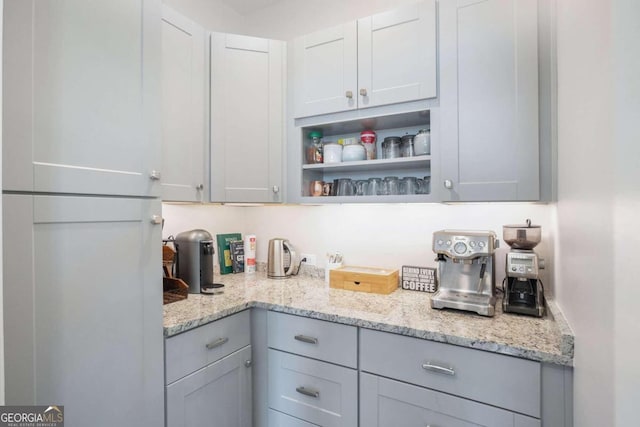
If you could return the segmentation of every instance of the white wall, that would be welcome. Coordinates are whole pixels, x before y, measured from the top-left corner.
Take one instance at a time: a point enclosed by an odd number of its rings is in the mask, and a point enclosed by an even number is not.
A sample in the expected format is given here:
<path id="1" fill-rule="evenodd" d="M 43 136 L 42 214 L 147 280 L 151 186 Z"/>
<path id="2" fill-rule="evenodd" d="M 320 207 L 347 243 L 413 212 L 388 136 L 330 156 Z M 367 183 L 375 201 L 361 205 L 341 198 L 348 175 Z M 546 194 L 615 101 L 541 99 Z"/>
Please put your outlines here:
<path id="1" fill-rule="evenodd" d="M 640 287 L 637 278 L 638 255 L 640 251 L 640 223 L 637 218 L 640 211 L 640 47 L 638 43 L 640 39 L 640 3 L 636 0 L 614 0 L 613 19 L 614 66 L 613 79 L 615 83 L 614 116 L 615 177 L 614 232 L 615 293 L 614 300 L 615 307 L 614 330 L 615 352 L 615 410 L 617 426 L 640 425 L 638 406 L 640 399 L 640 365 L 638 361 L 640 353 L 640 311 L 637 304 L 640 299 Z"/>
<path id="2" fill-rule="evenodd" d="M 375 266 L 397 268 L 403 265 L 436 266 L 431 245 L 433 232 L 443 229 L 467 229 L 494 230 L 501 239 L 503 224 L 523 223 L 526 218 L 531 218 L 535 223 L 543 226 L 544 240 L 538 248 L 539 252 L 549 258 L 553 247 L 552 239 L 549 234 L 552 207 L 538 204 L 485 204 L 462 205 L 428 204 L 346 205 L 261 207 L 248 208 L 245 217 L 245 229 L 258 235 L 258 260 L 266 261 L 266 247 L 268 239 L 275 237 L 287 237 L 299 251 L 317 255 L 319 266 L 324 266 L 326 252 L 337 250 L 344 254 L 345 262 L 351 265 Z M 504 244 L 497 257 L 497 269 L 501 278 L 504 267 L 504 254 L 508 248 Z"/>
<path id="3" fill-rule="evenodd" d="M 234 33 L 243 33 L 244 25 L 244 17 L 228 6 L 221 0 L 163 0 L 163 3 L 167 5 L 176 11 L 186 16 L 206 29 L 212 31 L 216 31 Z"/>
<path id="4" fill-rule="evenodd" d="M 640 3 L 633 0 L 563 0 L 558 3 L 558 184 L 556 270 L 559 302 L 576 334 L 574 399 L 575 426 L 628 426 L 640 424 L 637 403 L 640 399 L 640 371 L 637 360 L 640 349 L 640 312 L 636 306 L 640 296 L 636 269 L 640 235 L 637 214 L 640 208 L 640 134 L 637 127 L 640 122 L 640 51 L 638 47 Z"/>
<path id="5" fill-rule="evenodd" d="M 417 2 L 415 0 L 287 0 L 282 0 L 269 7 L 258 10 L 245 16 L 245 32 L 249 35 L 285 40 L 345 22 L 398 7 L 402 5 Z"/>
<path id="6" fill-rule="evenodd" d="M 536 249 L 540 255 L 547 259 L 547 269 L 544 273 L 543 279 L 548 288 L 552 290 L 553 255 L 554 239 L 551 233 L 554 207 L 549 205 L 520 203 L 480 203 L 476 204 L 409 204 L 365 205 L 352 204 L 315 206 L 291 206 L 234 207 L 215 205 L 163 205 L 163 216 L 165 220 L 164 236 L 195 228 L 205 228 L 213 234 L 235 232 L 257 234 L 257 261 L 267 262 L 267 240 L 276 237 L 288 238 L 298 251 L 316 255 L 319 268 L 324 266 L 326 252 L 338 250 L 343 253 L 347 264 L 398 268 L 403 265 L 436 266 L 431 246 L 432 232 L 442 229 L 487 229 L 495 231 L 501 239 L 503 224 L 523 223 L 527 217 L 543 227 L 543 241 Z M 498 280 L 503 280 L 504 258 L 507 248 L 503 241 L 496 257 L 496 269 Z"/>
<path id="7" fill-rule="evenodd" d="M 244 233 L 245 213 L 247 208 L 228 206 L 196 204 L 176 204 L 164 203 L 162 207 L 163 217 L 166 220 L 163 228 L 163 239 L 171 236 L 175 236 L 181 232 L 193 229 L 204 229 L 213 235 L 220 234 L 236 232 Z"/>

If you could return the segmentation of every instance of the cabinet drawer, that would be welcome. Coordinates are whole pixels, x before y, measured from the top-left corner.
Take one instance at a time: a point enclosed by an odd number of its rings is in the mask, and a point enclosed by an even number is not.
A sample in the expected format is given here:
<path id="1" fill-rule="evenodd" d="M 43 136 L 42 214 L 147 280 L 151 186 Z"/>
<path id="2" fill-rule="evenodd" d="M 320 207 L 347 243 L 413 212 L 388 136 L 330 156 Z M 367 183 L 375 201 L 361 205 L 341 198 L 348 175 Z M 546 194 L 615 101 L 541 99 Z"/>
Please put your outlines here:
<path id="1" fill-rule="evenodd" d="M 268 347 L 346 366 L 357 368 L 357 328 L 352 326 L 338 324 L 314 319 L 274 312 L 268 312 Z"/>
<path id="2" fill-rule="evenodd" d="M 219 320 L 167 339 L 165 343 L 166 383 L 167 385 L 237 350 L 250 344 L 250 312 L 247 310 Z"/>
<path id="3" fill-rule="evenodd" d="M 453 394 L 536 417 L 540 417 L 540 363 L 497 354 L 388 333 L 362 329 L 361 334 L 361 370 Z"/>
<path id="4" fill-rule="evenodd" d="M 422 426 L 473 427 L 481 426 L 502 427 L 540 427 L 540 421 L 532 418 L 501 409 L 412 385 L 368 374 L 362 373 L 360 377 L 361 402 L 360 411 L 360 424 L 369 427 L 384 427 Z"/>
<path id="5" fill-rule="evenodd" d="M 357 427 L 357 371 L 352 369 L 339 366 L 269 349 L 268 356 L 268 375 L 269 379 L 268 402 L 270 408 L 309 422 L 326 427 Z"/>
<path id="6" fill-rule="evenodd" d="M 274 410 L 270 408 L 268 416 L 268 426 L 271 427 L 319 427 L 318 425 L 309 423 L 305 421 L 299 419 L 282 413 Z"/>

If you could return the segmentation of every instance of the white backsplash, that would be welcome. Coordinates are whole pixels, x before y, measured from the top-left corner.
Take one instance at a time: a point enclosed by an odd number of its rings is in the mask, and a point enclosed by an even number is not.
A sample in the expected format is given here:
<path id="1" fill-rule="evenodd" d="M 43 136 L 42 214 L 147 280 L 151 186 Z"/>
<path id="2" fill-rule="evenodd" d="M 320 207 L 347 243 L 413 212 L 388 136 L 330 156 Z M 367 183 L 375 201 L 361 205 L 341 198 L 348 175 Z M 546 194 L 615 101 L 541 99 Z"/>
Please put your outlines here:
<path id="1" fill-rule="evenodd" d="M 552 291 L 554 237 L 551 233 L 555 227 L 554 220 L 555 205 L 524 203 L 475 203 L 471 204 L 356 204 L 309 206 L 296 205 L 239 207 L 235 206 L 163 204 L 163 216 L 166 220 L 163 237 L 194 228 L 202 228 L 213 234 L 236 232 L 257 234 L 257 262 L 267 262 L 267 240 L 276 237 L 288 238 L 300 253 L 316 254 L 318 267 L 324 267 L 326 252 L 339 251 L 344 254 L 346 264 L 398 268 L 403 265 L 436 266 L 435 257 L 431 247 L 432 232 L 443 229 L 460 229 L 493 230 L 502 239 L 502 224 L 523 223 L 526 218 L 531 218 L 533 223 L 543 226 L 542 242 L 535 250 L 546 259 L 547 268 L 541 276 L 548 291 Z M 496 257 L 496 275 L 499 284 L 504 275 L 504 255 L 509 248 L 502 241 Z"/>

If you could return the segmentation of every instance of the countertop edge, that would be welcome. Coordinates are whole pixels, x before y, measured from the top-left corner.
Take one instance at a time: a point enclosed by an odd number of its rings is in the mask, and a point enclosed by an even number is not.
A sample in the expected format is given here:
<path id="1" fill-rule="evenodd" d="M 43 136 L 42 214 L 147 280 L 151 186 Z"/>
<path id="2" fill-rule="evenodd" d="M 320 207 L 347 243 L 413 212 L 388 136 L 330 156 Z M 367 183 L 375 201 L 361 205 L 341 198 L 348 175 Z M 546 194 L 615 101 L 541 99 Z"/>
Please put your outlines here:
<path id="1" fill-rule="evenodd" d="M 506 355 L 539 362 L 570 367 L 573 367 L 573 348 L 574 338 L 571 329 L 554 301 L 547 301 L 550 313 L 558 324 L 562 332 L 561 355 L 515 347 L 510 345 L 487 341 L 473 339 L 395 325 L 377 322 L 373 322 L 351 317 L 340 316 L 319 311 L 308 310 L 257 301 L 249 301 L 219 311 L 210 315 L 174 326 L 163 328 L 165 339 L 250 308 L 258 308 L 343 324 L 423 339 Z"/>
<path id="2" fill-rule="evenodd" d="M 574 357 L 575 339 L 575 335 L 569 324 L 563 314 L 556 302 L 552 299 L 547 299 L 546 302 L 548 310 L 561 331 L 561 351 L 564 356 L 568 357 L 572 361 Z"/>

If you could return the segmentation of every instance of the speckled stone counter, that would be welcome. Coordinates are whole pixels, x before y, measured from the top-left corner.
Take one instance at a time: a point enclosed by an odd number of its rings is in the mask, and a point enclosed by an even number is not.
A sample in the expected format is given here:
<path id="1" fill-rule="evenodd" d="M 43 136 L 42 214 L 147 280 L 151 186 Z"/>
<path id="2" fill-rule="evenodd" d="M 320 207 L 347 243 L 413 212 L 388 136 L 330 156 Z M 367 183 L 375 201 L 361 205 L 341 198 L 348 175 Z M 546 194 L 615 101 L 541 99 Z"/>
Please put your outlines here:
<path id="1" fill-rule="evenodd" d="M 321 279 L 301 276 L 280 280 L 267 279 L 265 273 L 216 276 L 216 280 L 225 284 L 224 293 L 217 295 L 190 294 L 186 300 L 164 305 L 164 334 L 168 337 L 194 328 L 248 308 L 254 307 L 410 336 L 560 365 L 571 366 L 573 362 L 574 339 L 573 334 L 562 314 L 553 301 L 548 302 L 548 314 L 542 319 L 502 313 L 500 302 L 496 306 L 496 315 L 490 319 L 472 313 L 430 309 L 430 294 L 399 289 L 388 295 L 381 295 L 332 289 Z"/>

